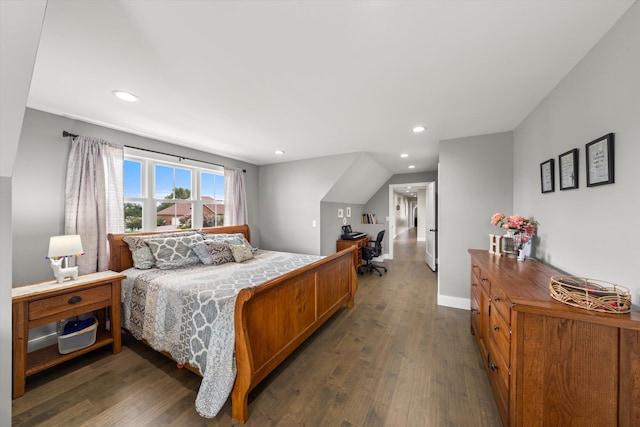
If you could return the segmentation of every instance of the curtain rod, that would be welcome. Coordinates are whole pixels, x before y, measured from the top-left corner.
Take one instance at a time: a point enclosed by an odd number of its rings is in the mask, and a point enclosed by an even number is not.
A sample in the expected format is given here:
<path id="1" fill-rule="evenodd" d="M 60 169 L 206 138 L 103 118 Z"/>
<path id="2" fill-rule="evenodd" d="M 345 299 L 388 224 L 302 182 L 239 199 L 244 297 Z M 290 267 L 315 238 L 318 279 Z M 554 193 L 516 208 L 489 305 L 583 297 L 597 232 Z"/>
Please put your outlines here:
<path id="1" fill-rule="evenodd" d="M 200 162 L 217 166 L 224 168 L 226 166 L 215 163 L 187 157 L 174 155 L 161 152 L 153 150 L 135 147 L 125 145 L 125 147 L 153 153 L 162 155 L 166 155 L 174 157 L 178 157 L 179 161 L 184 160 L 188 160 Z M 70 137 L 75 138 L 79 136 L 79 135 L 71 133 L 63 129 L 62 136 L 65 137 Z M 243 173 L 246 173 L 246 169 L 242 169 Z"/>

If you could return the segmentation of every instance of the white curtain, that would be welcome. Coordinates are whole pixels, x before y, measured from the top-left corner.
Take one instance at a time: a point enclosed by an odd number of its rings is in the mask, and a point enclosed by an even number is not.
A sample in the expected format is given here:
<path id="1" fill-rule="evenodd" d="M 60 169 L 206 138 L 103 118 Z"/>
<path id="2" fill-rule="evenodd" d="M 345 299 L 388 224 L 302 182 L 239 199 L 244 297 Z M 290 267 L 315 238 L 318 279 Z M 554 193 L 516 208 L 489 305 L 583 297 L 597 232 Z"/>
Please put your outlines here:
<path id="1" fill-rule="evenodd" d="M 224 225 L 241 225 L 247 223 L 246 199 L 245 182 L 243 170 L 235 168 L 225 167 L 224 172 L 225 184 L 224 201 L 225 205 L 224 212 Z"/>
<path id="2" fill-rule="evenodd" d="M 101 139 L 82 136 L 74 137 L 69 157 L 66 181 L 65 223 L 65 234 L 80 234 L 85 255 L 75 258 L 81 274 L 108 270 L 109 260 L 107 233 L 124 233 L 123 192 L 123 172 L 124 156 L 123 147 Z"/>

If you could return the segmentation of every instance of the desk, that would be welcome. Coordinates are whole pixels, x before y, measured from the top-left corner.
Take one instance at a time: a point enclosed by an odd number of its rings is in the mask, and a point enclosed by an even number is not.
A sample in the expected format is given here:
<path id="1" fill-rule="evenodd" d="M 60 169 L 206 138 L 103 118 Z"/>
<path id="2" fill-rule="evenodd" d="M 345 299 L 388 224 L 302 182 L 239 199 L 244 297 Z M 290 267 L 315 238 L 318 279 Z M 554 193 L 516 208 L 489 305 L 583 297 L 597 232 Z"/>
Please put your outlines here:
<path id="1" fill-rule="evenodd" d="M 111 271 L 105 271 L 80 276 L 75 280 L 58 284 L 55 280 L 12 288 L 13 346 L 13 399 L 22 396 L 25 391 L 26 377 L 93 350 L 108 345 L 112 345 L 113 353 L 121 352 L 120 308 L 121 302 L 121 280 L 127 276 Z M 75 316 L 97 310 L 98 326 L 96 342 L 92 345 L 67 354 L 59 354 L 57 344 L 27 354 L 28 335 L 29 329 Z M 110 331 L 106 330 L 106 308 L 110 308 Z"/>
<path id="2" fill-rule="evenodd" d="M 358 274 L 362 263 L 362 253 L 361 249 L 368 245 L 369 240 L 369 236 L 365 236 L 358 239 L 352 240 L 345 240 L 341 239 L 337 240 L 336 245 L 336 252 L 346 249 L 352 246 L 357 246 L 358 250 L 354 252 L 353 257 L 354 265 Z"/>

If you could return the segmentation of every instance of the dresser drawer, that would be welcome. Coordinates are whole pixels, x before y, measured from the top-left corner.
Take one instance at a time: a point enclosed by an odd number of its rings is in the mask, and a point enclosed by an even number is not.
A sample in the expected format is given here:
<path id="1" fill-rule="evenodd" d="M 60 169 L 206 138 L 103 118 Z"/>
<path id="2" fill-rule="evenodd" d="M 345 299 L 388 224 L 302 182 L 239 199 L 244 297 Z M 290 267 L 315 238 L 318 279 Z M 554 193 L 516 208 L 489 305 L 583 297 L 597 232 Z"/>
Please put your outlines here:
<path id="1" fill-rule="evenodd" d="M 508 367 L 510 367 L 510 355 L 511 335 L 511 331 L 509 327 L 498 313 L 493 313 L 490 317 L 490 327 L 489 325 L 490 334 L 493 340 L 494 352 L 498 352 Z"/>
<path id="2" fill-rule="evenodd" d="M 480 321 L 481 317 L 480 304 L 481 299 L 480 292 L 477 286 L 472 286 L 471 294 L 470 309 L 470 315 L 471 325 L 473 332 L 478 338 L 482 338 L 482 332 L 480 328 Z"/>
<path id="3" fill-rule="evenodd" d="M 472 263 L 471 267 L 472 275 L 475 276 L 477 283 L 479 283 L 481 279 L 481 270 L 479 266 L 475 265 Z"/>
<path id="4" fill-rule="evenodd" d="M 492 307 L 492 317 L 495 312 L 500 314 L 506 323 L 510 326 L 511 316 L 511 304 L 509 300 L 504 293 L 499 287 L 494 286 L 490 295 L 492 295 L 491 301 Z"/>
<path id="5" fill-rule="evenodd" d="M 29 320 L 31 321 L 64 312 L 71 308 L 78 309 L 102 302 L 109 303 L 112 296 L 111 292 L 112 286 L 109 284 L 93 288 L 64 294 L 48 298 L 35 301 L 29 303 Z"/>
<path id="6" fill-rule="evenodd" d="M 489 369 L 488 373 L 491 385 L 494 391 L 494 394 L 499 411 L 503 421 L 504 425 L 508 425 L 509 411 L 509 371 L 502 360 L 494 354 L 489 354 Z"/>

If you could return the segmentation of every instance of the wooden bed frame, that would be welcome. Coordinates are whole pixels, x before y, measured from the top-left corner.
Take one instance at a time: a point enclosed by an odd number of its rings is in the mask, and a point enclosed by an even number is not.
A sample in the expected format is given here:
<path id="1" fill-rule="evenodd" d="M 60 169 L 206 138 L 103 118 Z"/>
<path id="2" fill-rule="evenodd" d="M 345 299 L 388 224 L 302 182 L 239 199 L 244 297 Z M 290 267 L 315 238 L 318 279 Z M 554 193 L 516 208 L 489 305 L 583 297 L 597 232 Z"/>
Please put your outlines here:
<path id="1" fill-rule="evenodd" d="M 248 393 L 343 305 L 352 308 L 357 287 L 357 275 L 353 260 L 356 247 L 351 247 L 255 287 L 241 290 L 235 303 L 235 343 L 237 374 L 232 393 L 232 417 L 243 425 L 248 419 Z M 120 272 L 134 265 L 128 246 L 123 240 L 124 234 L 108 234 L 111 253 L 110 258 L 110 270 Z M 250 231 L 248 225 L 204 228 L 206 233 L 243 233 L 250 242 Z M 136 233 L 136 235 L 158 234 L 163 232 Z"/>

